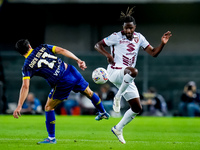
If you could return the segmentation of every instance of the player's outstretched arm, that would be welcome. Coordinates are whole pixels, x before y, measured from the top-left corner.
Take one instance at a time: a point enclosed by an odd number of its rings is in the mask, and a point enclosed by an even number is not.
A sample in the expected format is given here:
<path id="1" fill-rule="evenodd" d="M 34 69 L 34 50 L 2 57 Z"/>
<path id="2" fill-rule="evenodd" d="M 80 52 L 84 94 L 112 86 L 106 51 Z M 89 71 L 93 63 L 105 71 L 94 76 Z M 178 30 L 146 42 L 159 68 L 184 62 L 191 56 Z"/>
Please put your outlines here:
<path id="1" fill-rule="evenodd" d="M 107 57 L 107 59 L 108 63 L 114 65 L 115 63 L 113 58 L 110 53 L 107 52 L 104 47 L 105 47 L 105 45 L 103 41 L 99 41 L 95 46 L 94 48 L 100 53 L 105 56 Z"/>
<path id="2" fill-rule="evenodd" d="M 150 45 L 144 50 L 152 56 L 155 57 L 157 57 L 162 50 L 165 45 L 166 44 L 168 44 L 166 43 L 170 40 L 169 39 L 172 35 L 170 31 L 169 31 L 165 33 L 164 34 L 161 38 L 161 43 L 158 47 L 154 48 Z"/>
<path id="3" fill-rule="evenodd" d="M 55 53 L 58 54 L 60 54 L 64 56 L 72 59 L 76 61 L 77 61 L 77 63 L 80 69 L 81 68 L 83 70 L 85 70 L 87 67 L 85 61 L 80 60 L 78 57 L 71 52 L 67 50 L 60 47 L 56 47 L 55 49 Z"/>
<path id="4" fill-rule="evenodd" d="M 20 112 L 22 108 L 22 106 L 27 96 L 29 91 L 30 79 L 24 79 L 21 87 L 19 99 L 17 108 L 15 110 L 13 113 L 14 118 L 19 118 L 19 116 L 21 116 Z"/>

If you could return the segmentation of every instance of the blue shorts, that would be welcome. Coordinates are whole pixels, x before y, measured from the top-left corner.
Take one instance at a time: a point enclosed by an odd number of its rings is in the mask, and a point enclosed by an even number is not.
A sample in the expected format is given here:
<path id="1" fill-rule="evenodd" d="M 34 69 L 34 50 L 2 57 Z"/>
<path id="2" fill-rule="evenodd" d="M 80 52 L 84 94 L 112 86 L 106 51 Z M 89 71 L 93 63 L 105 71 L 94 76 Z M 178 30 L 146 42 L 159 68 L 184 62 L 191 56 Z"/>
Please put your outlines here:
<path id="1" fill-rule="evenodd" d="M 49 94 L 49 98 L 53 99 L 54 100 L 63 100 L 67 99 L 69 95 L 72 90 L 77 93 L 78 92 L 83 92 L 87 88 L 89 84 L 83 77 L 80 73 L 74 66 L 70 65 L 68 65 L 67 69 L 64 73 L 62 77 L 58 80 L 57 85 L 53 88 Z"/>

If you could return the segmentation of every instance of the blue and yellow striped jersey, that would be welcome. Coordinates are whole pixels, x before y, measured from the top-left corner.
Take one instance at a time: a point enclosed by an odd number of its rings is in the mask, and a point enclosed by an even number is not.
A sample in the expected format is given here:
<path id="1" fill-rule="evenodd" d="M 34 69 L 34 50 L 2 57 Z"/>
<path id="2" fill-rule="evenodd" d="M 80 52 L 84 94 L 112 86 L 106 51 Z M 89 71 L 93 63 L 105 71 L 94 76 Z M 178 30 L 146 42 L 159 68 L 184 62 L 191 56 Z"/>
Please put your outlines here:
<path id="1" fill-rule="evenodd" d="M 65 70 L 65 66 L 63 61 L 59 58 L 55 56 L 55 47 L 57 46 L 54 46 L 46 44 L 42 44 L 34 49 L 30 50 L 28 54 L 26 55 L 26 59 L 23 66 L 22 71 L 23 79 L 29 79 L 34 76 L 40 76 L 46 79 L 50 86 L 53 87 L 55 86 L 57 81 L 63 74 Z"/>

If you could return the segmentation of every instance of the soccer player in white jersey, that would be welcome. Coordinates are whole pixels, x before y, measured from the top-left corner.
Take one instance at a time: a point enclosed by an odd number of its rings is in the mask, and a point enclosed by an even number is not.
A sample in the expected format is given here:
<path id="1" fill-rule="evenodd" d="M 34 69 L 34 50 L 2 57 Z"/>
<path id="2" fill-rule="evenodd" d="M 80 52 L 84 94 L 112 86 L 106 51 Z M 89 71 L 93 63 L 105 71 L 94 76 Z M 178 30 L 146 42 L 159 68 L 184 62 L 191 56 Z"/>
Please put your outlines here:
<path id="1" fill-rule="evenodd" d="M 123 130 L 124 126 L 130 122 L 141 112 L 142 108 L 140 101 L 139 93 L 137 88 L 134 82 L 134 80 L 138 73 L 138 71 L 135 67 L 139 49 L 141 47 L 149 54 L 154 57 L 157 57 L 169 39 L 172 35 L 170 31 L 166 32 L 161 38 L 161 44 L 157 47 L 153 48 L 141 33 L 135 32 L 136 26 L 135 19 L 131 16 L 133 12 L 133 8 L 129 10 L 129 7 L 125 15 L 122 11 L 120 18 L 123 19 L 123 30 L 119 32 L 114 33 L 100 41 L 95 45 L 95 49 L 100 53 L 107 57 L 108 63 L 107 71 L 109 75 L 109 80 L 119 89 L 117 93 L 114 98 L 113 106 L 114 112 L 120 112 L 120 104 L 121 96 L 123 96 L 130 106 L 130 109 L 127 110 L 121 120 L 116 126 L 112 127 L 112 131 L 117 137 L 121 143 L 125 144 L 126 142 L 123 137 Z M 107 52 L 104 47 L 110 46 L 111 50 L 111 53 Z"/>

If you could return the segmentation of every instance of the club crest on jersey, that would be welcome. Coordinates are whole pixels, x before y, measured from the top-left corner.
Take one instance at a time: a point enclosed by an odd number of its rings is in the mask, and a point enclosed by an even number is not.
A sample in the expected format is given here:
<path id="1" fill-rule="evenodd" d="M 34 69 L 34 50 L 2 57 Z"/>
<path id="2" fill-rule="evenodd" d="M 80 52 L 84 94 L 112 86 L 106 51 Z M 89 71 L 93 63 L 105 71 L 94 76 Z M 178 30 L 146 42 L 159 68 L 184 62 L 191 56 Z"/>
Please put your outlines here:
<path id="1" fill-rule="evenodd" d="M 127 47 L 127 51 L 131 52 L 135 50 L 134 47 L 136 46 L 131 43 L 127 45 L 128 49 Z"/>
<path id="2" fill-rule="evenodd" d="M 134 37 L 134 40 L 137 44 L 139 42 L 139 38 L 138 37 Z"/>

